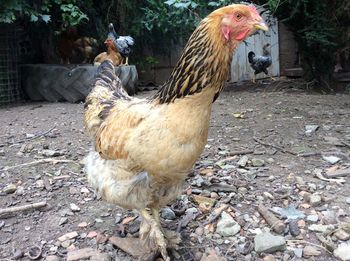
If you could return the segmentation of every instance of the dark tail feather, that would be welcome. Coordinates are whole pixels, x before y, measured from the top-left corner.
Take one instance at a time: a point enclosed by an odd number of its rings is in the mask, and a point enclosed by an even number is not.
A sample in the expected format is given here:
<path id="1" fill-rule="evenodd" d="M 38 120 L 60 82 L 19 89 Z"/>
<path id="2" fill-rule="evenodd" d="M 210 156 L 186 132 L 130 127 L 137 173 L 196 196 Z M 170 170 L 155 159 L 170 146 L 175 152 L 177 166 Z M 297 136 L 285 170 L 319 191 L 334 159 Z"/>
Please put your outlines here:
<path id="1" fill-rule="evenodd" d="M 115 75 L 115 69 L 113 64 L 111 60 L 107 59 L 100 64 L 97 70 L 95 80 L 95 84 L 93 85 L 97 86 L 97 85 L 105 87 L 112 91 L 116 89 L 117 87 L 117 82 L 121 80 Z"/>

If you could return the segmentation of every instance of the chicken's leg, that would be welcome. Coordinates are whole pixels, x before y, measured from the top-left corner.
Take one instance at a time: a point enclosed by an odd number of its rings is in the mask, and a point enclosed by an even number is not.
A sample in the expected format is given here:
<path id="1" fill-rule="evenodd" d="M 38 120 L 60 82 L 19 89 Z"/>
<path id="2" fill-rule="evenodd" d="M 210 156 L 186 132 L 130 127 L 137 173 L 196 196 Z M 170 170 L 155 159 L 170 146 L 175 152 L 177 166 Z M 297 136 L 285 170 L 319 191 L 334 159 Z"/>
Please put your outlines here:
<path id="1" fill-rule="evenodd" d="M 126 56 L 125 60 L 126 60 L 124 65 L 128 66 L 129 65 L 128 62 L 128 56 Z"/>
<path id="2" fill-rule="evenodd" d="M 165 261 L 170 261 L 166 248 L 167 248 L 167 244 L 159 222 L 160 221 L 159 216 L 158 214 L 158 217 L 159 221 L 154 217 L 150 215 L 146 209 L 144 209 L 140 211 L 141 216 L 143 217 L 144 221 L 148 223 L 149 227 L 149 231 L 147 231 L 147 225 L 143 224 L 140 229 L 140 235 L 141 239 L 148 240 L 151 245 L 155 245 L 158 247 L 161 254 Z M 148 236 L 148 239 L 145 238 Z"/>
<path id="3" fill-rule="evenodd" d="M 256 75 L 254 73 L 252 81 L 255 85 L 256 81 Z"/>

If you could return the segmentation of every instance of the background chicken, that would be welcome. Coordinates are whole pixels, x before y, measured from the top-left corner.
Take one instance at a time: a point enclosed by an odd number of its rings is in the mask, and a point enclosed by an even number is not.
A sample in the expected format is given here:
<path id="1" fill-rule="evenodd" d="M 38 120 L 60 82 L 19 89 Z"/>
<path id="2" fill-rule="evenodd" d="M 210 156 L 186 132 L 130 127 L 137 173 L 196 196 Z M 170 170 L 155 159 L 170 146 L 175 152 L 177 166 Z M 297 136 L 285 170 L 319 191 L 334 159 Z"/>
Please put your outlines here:
<path id="1" fill-rule="evenodd" d="M 82 59 L 82 63 L 92 63 L 93 59 L 96 54 L 97 44 L 97 40 L 91 37 L 81 37 L 74 42 L 74 48 L 80 55 L 83 60 Z"/>
<path id="2" fill-rule="evenodd" d="M 248 60 L 251 66 L 254 70 L 253 82 L 255 83 L 256 81 L 256 75 L 262 72 L 264 72 L 267 76 L 268 74 L 267 68 L 272 64 L 272 59 L 269 48 L 271 46 L 268 43 L 263 46 L 263 55 L 261 56 L 256 56 L 254 52 L 252 52 L 252 51 L 248 53 Z M 271 79 L 273 79 L 272 76 Z"/>
<path id="3" fill-rule="evenodd" d="M 182 189 L 182 184 L 203 150 L 207 140 L 211 106 L 223 88 L 228 77 L 233 51 L 238 44 L 258 29 L 268 30 L 254 6 L 240 5 L 231 5 L 216 10 L 203 20 L 192 35 L 170 77 L 162 87 L 154 96 L 147 99 L 131 98 L 122 88 L 121 81 L 114 75 L 114 67 L 110 60 L 106 60 L 100 65 L 94 88 L 86 99 L 84 119 L 86 128 L 95 142 L 95 147 L 87 157 L 86 168 L 89 182 L 98 189 L 103 199 L 125 208 L 138 210 L 143 219 L 140 228 L 140 237 L 160 251 L 165 260 L 170 260 L 165 249 L 173 243 L 168 232 L 161 227 L 159 209 L 175 199 Z"/>
<path id="4" fill-rule="evenodd" d="M 104 61 L 108 59 L 111 60 L 114 66 L 118 66 L 123 63 L 123 58 L 119 52 L 115 42 L 114 39 L 115 39 L 114 36 L 109 33 L 104 43 L 105 44 L 107 48 L 107 52 L 100 53 L 100 54 L 95 57 L 94 61 L 94 65 L 98 65 L 102 63 Z"/>
<path id="5" fill-rule="evenodd" d="M 125 58 L 125 65 L 128 65 L 128 57 L 131 51 L 131 48 L 134 44 L 134 39 L 130 36 L 119 36 L 116 32 L 112 23 L 110 23 L 109 26 L 109 31 L 108 38 L 112 40 L 110 41 L 113 41 L 121 55 Z"/>

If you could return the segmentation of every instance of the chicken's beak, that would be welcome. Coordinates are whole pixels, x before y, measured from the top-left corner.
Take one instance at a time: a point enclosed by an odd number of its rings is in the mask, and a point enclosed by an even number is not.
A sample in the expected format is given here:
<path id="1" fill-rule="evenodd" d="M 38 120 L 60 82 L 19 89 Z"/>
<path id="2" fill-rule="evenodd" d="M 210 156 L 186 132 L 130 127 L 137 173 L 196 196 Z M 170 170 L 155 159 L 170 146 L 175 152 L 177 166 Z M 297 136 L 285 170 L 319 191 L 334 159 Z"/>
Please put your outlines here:
<path id="1" fill-rule="evenodd" d="M 268 31 L 268 27 L 264 21 L 259 21 L 261 22 L 256 23 L 254 26 L 255 29 L 259 30 Z"/>

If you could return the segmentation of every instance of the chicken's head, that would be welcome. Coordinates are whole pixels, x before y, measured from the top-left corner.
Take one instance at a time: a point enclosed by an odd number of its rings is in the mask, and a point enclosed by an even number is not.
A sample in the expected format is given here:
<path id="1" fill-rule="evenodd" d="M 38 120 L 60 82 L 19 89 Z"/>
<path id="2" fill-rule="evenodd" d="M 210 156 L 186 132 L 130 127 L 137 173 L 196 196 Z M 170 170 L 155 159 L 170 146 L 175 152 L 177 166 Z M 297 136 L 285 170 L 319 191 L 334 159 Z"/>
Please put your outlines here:
<path id="1" fill-rule="evenodd" d="M 219 22 L 220 30 L 222 37 L 225 41 L 230 41 L 241 42 L 256 31 L 261 30 L 267 31 L 268 28 L 256 9 L 254 5 L 233 4 L 228 6 L 218 9 L 209 15 L 207 19 L 213 18 Z"/>

